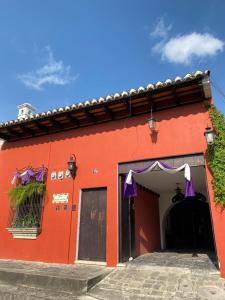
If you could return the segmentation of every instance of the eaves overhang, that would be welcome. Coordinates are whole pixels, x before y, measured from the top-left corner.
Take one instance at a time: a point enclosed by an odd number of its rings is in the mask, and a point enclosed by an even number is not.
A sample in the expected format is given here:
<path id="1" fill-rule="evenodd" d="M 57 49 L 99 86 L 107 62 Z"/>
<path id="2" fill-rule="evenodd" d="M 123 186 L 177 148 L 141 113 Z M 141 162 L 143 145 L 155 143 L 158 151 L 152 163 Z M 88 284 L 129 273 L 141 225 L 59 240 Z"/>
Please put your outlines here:
<path id="1" fill-rule="evenodd" d="M 0 138 L 9 141 L 13 141 L 55 133 L 78 128 L 84 127 L 135 116 L 148 113 L 152 110 L 159 111 L 179 106 L 205 101 L 211 98 L 210 79 L 209 80 L 210 71 L 196 71 L 195 73 L 186 75 L 182 78 L 177 76 L 174 80 L 168 79 L 164 82 L 158 82 L 155 84 L 149 84 L 145 87 L 141 87 L 118 93 L 97 99 L 82 102 L 34 115 L 24 120 L 17 119 L 0 124 Z"/>

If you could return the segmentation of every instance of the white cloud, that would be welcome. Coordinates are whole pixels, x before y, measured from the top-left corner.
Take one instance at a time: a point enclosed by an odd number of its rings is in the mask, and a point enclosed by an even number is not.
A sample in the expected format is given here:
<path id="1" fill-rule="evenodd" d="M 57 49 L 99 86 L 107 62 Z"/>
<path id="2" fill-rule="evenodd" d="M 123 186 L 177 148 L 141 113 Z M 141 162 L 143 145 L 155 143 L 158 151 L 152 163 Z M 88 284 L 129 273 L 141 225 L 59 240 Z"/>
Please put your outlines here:
<path id="1" fill-rule="evenodd" d="M 20 74 L 16 77 L 20 80 L 28 87 L 37 90 L 43 90 L 44 85 L 65 85 L 78 78 L 79 74 L 77 74 L 74 76 L 71 75 L 71 67 L 70 65 L 66 66 L 64 65 L 63 61 L 56 61 L 53 55 L 52 51 L 50 47 L 46 47 L 46 50 L 48 54 L 47 61 L 47 63 L 41 67 L 34 71 L 26 73 L 27 74 Z"/>
<path id="2" fill-rule="evenodd" d="M 154 29 L 150 34 L 152 37 L 158 37 L 163 39 L 167 38 L 169 32 L 172 28 L 172 25 L 171 24 L 167 26 L 164 21 L 164 18 L 162 17 L 160 18 L 159 18 L 157 23 Z"/>
<path id="3" fill-rule="evenodd" d="M 163 59 L 166 59 L 171 62 L 178 63 L 189 64 L 193 58 L 203 58 L 207 56 L 215 56 L 218 52 L 223 50 L 224 45 L 223 41 L 216 38 L 212 35 L 207 33 L 203 34 L 194 32 L 187 35 L 178 36 L 174 38 L 169 39 L 164 45 L 161 50 Z"/>
<path id="4" fill-rule="evenodd" d="M 189 34 L 185 35 L 181 35 L 171 38 L 167 41 L 163 40 L 160 42 L 153 46 L 152 50 L 157 53 L 160 53 L 163 60 L 166 60 L 172 63 L 190 64 L 193 59 L 196 58 L 200 59 L 209 56 L 214 56 L 224 49 L 224 42 L 221 40 L 208 33 L 203 34 L 195 32 Z"/>

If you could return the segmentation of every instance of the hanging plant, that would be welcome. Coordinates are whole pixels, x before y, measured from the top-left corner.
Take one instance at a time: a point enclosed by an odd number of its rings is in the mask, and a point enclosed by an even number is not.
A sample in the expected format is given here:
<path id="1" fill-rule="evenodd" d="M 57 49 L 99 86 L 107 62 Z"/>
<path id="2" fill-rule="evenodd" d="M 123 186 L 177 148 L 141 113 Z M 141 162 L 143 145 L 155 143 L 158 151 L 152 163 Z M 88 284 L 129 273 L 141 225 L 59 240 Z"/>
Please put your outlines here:
<path id="1" fill-rule="evenodd" d="M 207 154 L 208 164 L 212 172 L 213 178 L 213 186 L 214 190 L 215 198 L 214 197 L 215 202 L 221 206 L 225 206 L 225 119 L 222 113 L 213 105 L 209 106 L 209 111 L 212 122 L 213 127 L 215 131 L 215 137 L 213 145 L 209 145 Z"/>
<path id="2" fill-rule="evenodd" d="M 12 207 L 15 208 L 24 203 L 28 198 L 30 199 L 34 199 L 35 196 L 44 197 L 45 191 L 45 184 L 40 182 L 32 182 L 34 183 L 29 183 L 25 185 L 21 185 L 14 187 L 9 190 L 9 196 L 11 204 Z"/>

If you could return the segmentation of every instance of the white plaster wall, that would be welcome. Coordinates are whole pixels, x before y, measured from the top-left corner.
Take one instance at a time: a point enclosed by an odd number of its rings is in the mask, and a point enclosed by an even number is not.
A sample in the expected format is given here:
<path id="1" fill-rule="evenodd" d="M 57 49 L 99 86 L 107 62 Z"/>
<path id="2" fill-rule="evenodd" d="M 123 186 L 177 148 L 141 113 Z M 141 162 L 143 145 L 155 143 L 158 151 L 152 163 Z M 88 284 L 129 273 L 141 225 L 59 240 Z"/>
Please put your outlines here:
<path id="1" fill-rule="evenodd" d="M 161 249 L 165 249 L 165 240 L 163 226 L 163 221 L 165 214 L 171 206 L 172 204 L 171 198 L 175 195 L 175 192 L 167 192 L 165 193 L 161 193 L 160 195 L 159 202 L 159 206 L 160 222 L 160 226 L 161 244 Z"/>

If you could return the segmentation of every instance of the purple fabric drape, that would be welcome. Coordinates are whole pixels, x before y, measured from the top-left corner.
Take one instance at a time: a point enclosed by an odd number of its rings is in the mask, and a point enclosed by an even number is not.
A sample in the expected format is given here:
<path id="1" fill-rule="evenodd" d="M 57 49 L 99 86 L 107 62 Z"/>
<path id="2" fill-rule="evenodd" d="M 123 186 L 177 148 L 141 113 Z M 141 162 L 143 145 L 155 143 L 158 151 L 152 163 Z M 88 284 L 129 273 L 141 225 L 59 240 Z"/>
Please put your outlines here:
<path id="1" fill-rule="evenodd" d="M 126 180 L 125 178 L 124 187 L 124 198 L 135 197 L 137 196 L 137 185 L 135 180 L 134 179 L 133 177 L 132 180 L 132 184 L 130 185 L 131 184 L 126 184 Z M 126 177 L 127 179 L 127 176 Z"/>
<path id="2" fill-rule="evenodd" d="M 32 178 L 36 180 L 38 182 L 43 182 L 45 178 L 44 178 L 47 171 L 47 170 L 43 165 L 39 170 L 35 171 L 30 167 L 22 173 L 20 173 L 17 169 L 15 173 L 15 174 L 11 183 L 17 185 L 18 183 L 24 185 L 28 183 L 30 183 L 31 179 Z M 21 179 L 21 182 L 17 180 Z"/>
<path id="3" fill-rule="evenodd" d="M 20 176 L 20 174 L 18 170 L 16 170 L 15 175 L 14 175 L 17 180 Z"/>
<path id="4" fill-rule="evenodd" d="M 46 171 L 44 167 L 40 168 L 37 172 L 35 176 L 36 180 L 36 181 L 41 182 L 45 181 L 44 180 L 44 178 Z"/>
<path id="5" fill-rule="evenodd" d="M 192 180 L 188 181 L 186 178 L 185 193 L 185 197 L 194 197 L 195 195 L 194 187 L 193 184 Z"/>
<path id="6" fill-rule="evenodd" d="M 14 178 L 13 182 L 16 183 L 18 183 L 19 177 L 20 179 L 20 174 L 18 170 L 16 170 L 14 177 Z"/>
<path id="7" fill-rule="evenodd" d="M 26 172 L 26 174 L 22 177 L 22 181 L 21 181 L 23 185 L 30 182 L 30 178 L 34 176 L 35 176 L 35 172 L 33 172 L 33 171 L 30 167 Z"/>
<path id="8" fill-rule="evenodd" d="M 126 183 L 127 177 L 129 173 L 126 176 L 126 178 L 124 184 L 124 198 L 135 197 L 137 196 L 137 187 L 136 182 L 133 176 L 132 175 L 132 180 L 131 184 L 128 184 Z M 190 178 L 190 182 L 189 180 L 185 179 L 185 197 L 191 197 L 195 196 L 195 193 L 192 180 Z M 134 172 L 134 173 L 138 174 L 143 173 L 149 169 L 150 170 L 151 170 L 151 166 L 156 162 L 153 162 L 152 164 L 147 167 L 141 169 L 137 169 L 133 170 Z M 159 162 L 163 167 L 169 170 L 174 170 L 177 168 L 174 168 L 164 163 L 160 162 Z"/>
<path id="9" fill-rule="evenodd" d="M 137 196 L 137 186 L 136 182 L 132 176 L 132 184 L 130 184 L 132 185 L 126 184 L 126 180 L 128 175 L 127 173 L 124 185 L 124 198 L 135 197 Z M 137 173 L 142 173 L 152 166 L 153 164 L 153 163 L 147 167 L 139 169 L 138 169 L 133 170 Z"/>
<path id="10" fill-rule="evenodd" d="M 159 163 L 166 168 L 171 170 L 174 169 L 176 169 L 162 162 Z"/>

